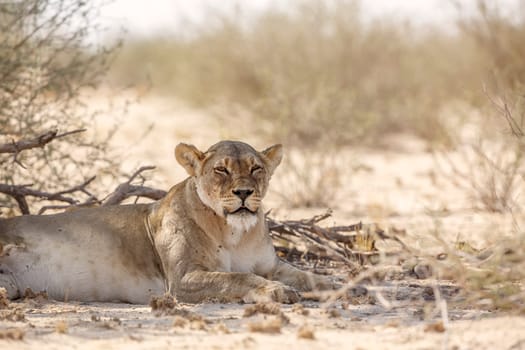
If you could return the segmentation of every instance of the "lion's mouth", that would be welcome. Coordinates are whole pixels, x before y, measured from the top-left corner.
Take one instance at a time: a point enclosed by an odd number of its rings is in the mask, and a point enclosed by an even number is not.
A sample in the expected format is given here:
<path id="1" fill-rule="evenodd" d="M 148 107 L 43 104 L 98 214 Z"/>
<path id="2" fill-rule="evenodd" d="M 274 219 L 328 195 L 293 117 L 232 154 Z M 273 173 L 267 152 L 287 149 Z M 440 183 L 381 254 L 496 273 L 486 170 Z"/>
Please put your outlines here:
<path id="1" fill-rule="evenodd" d="M 255 214 L 256 212 L 249 209 L 248 207 L 244 206 L 240 206 L 240 207 L 235 210 L 235 211 L 227 213 L 230 215 L 235 214 L 244 214 L 242 213 L 249 214 Z"/>

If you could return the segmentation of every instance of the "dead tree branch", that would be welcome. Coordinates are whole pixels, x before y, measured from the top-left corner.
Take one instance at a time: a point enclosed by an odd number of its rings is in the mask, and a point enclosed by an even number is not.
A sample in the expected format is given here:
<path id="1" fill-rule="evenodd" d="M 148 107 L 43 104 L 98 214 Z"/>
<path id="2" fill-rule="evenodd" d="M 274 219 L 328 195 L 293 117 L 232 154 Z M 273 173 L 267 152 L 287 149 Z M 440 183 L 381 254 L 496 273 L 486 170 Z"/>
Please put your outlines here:
<path id="1" fill-rule="evenodd" d="M 90 195 L 86 188 L 95 178 L 95 175 L 81 184 L 65 190 L 53 193 L 31 189 L 32 184 L 20 185 L 14 185 L 0 184 L 0 193 L 3 193 L 15 199 L 23 215 L 28 215 L 30 212 L 26 197 L 33 197 L 51 201 L 58 201 L 67 203 L 71 205 L 79 204 L 78 200 L 66 195 L 78 192 L 82 192 Z"/>
<path id="2" fill-rule="evenodd" d="M 130 177 L 126 182 L 119 185 L 117 187 L 113 193 L 109 195 L 102 205 L 105 206 L 115 205 L 119 204 L 126 199 L 130 197 L 145 197 L 153 200 L 157 200 L 162 198 L 166 195 L 166 191 L 161 190 L 149 187 L 143 185 L 144 181 L 143 177 L 141 185 L 135 185 L 131 184 L 142 172 L 155 169 L 155 166 L 144 166 L 140 168 L 133 174 Z"/>
<path id="3" fill-rule="evenodd" d="M 10 153 L 17 154 L 24 150 L 35 148 L 41 148 L 50 142 L 56 139 L 64 137 L 69 135 L 87 131 L 84 129 L 78 129 L 76 130 L 70 131 L 60 134 L 59 135 L 57 130 L 54 130 L 43 133 L 33 138 L 27 139 L 23 139 L 18 141 L 4 144 L 0 144 L 0 153 Z"/>
<path id="4" fill-rule="evenodd" d="M 341 262 L 356 270 L 359 264 L 379 254 L 374 242 L 378 239 L 389 239 L 401 243 L 395 238 L 390 237 L 376 225 L 365 225 L 361 223 L 345 226 L 340 226 L 329 228 L 318 226 L 319 222 L 331 216 L 331 210 L 321 215 L 318 215 L 306 220 L 296 220 L 280 221 L 267 217 L 266 220 L 272 237 L 277 245 L 277 250 L 283 253 L 288 257 L 297 258 L 314 255 L 318 258 L 324 258 Z M 291 243 L 283 246 L 282 242 Z"/>
<path id="5" fill-rule="evenodd" d="M 152 166 L 145 166 L 140 168 L 134 173 L 129 178 L 125 183 L 118 185 L 114 192 L 107 196 L 105 200 L 100 200 L 87 189 L 88 184 L 95 180 L 95 176 L 92 177 L 80 184 L 71 188 L 53 193 L 37 190 L 31 188 L 32 184 L 20 185 L 14 185 L 0 184 L 0 192 L 9 196 L 15 199 L 22 214 L 27 215 L 32 213 L 28 204 L 27 197 L 32 197 L 44 200 L 65 203 L 64 205 L 51 204 L 40 208 L 38 212 L 39 215 L 48 210 L 64 210 L 73 207 L 79 207 L 93 205 L 100 205 L 104 206 L 117 205 L 126 199 L 132 197 L 143 197 L 158 201 L 166 195 L 166 191 L 142 185 L 145 180 L 141 174 L 145 171 L 156 168 Z M 86 200 L 82 202 L 74 197 L 73 194 L 82 193 L 88 196 Z M 140 176 L 142 179 L 142 184 L 136 185 L 131 183 Z"/>

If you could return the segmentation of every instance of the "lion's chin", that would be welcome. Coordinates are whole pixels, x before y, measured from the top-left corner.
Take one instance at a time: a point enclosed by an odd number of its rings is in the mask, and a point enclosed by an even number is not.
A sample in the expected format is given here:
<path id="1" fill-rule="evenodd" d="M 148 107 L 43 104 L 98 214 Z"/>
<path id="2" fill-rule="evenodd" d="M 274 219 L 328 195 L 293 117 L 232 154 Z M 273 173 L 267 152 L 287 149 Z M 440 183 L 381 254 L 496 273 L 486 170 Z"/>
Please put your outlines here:
<path id="1" fill-rule="evenodd" d="M 257 224 L 258 220 L 258 215 L 255 213 L 243 207 L 242 210 L 237 210 L 234 212 L 226 215 L 226 219 L 227 223 L 231 228 L 234 233 L 244 233 L 248 231 Z"/>

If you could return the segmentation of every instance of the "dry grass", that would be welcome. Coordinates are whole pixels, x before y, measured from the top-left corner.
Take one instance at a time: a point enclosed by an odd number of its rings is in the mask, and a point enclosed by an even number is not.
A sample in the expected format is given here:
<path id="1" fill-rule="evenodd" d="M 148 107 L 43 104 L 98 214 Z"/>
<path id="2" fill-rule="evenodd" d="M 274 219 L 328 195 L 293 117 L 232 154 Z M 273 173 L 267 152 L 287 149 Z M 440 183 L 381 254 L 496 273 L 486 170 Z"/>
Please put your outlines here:
<path id="1" fill-rule="evenodd" d="M 338 195 L 344 177 L 349 175 L 348 172 L 351 167 L 350 161 L 341 158 L 336 151 L 332 151 L 326 150 L 322 152 L 312 153 L 305 157 L 302 153 L 296 150 L 287 154 L 278 170 L 278 174 L 272 184 L 272 192 L 276 193 L 284 205 L 291 208 L 306 207 L 327 208 L 325 207 L 335 208 L 338 204 Z"/>
<path id="2" fill-rule="evenodd" d="M 149 304 L 152 309 L 152 311 L 162 311 L 175 309 L 178 305 L 177 301 L 174 296 L 168 293 L 158 297 L 157 296 L 153 296 L 150 300 Z"/>
<path id="3" fill-rule="evenodd" d="M 7 292 L 5 288 L 1 287 L 0 290 L 0 309 L 4 309 L 8 307 L 9 305 L 9 300 L 7 294 Z"/>
<path id="4" fill-rule="evenodd" d="M 443 322 L 439 321 L 439 322 L 432 323 L 427 325 L 424 330 L 426 332 L 434 332 L 441 333 L 445 332 L 445 328 L 444 327 Z"/>
<path id="5" fill-rule="evenodd" d="M 315 340 L 315 335 L 313 327 L 306 325 L 304 325 L 300 327 L 297 332 L 297 337 L 301 339 Z"/>
<path id="6" fill-rule="evenodd" d="M 305 309 L 304 305 L 300 304 L 294 304 L 292 307 L 292 312 L 293 312 L 300 315 L 307 316 L 309 315 L 309 310 L 307 309 Z"/>
<path id="7" fill-rule="evenodd" d="M 280 304 L 274 303 L 258 303 L 253 305 L 247 306 L 244 310 L 243 317 L 249 317 L 259 313 L 261 314 L 278 315 L 282 314 Z"/>
<path id="8" fill-rule="evenodd" d="M 436 170 L 450 183 L 467 195 L 474 208 L 494 212 L 510 212 L 523 209 L 523 200 L 521 196 L 525 183 L 523 175 L 525 168 L 525 134 L 522 129 L 525 118 L 525 99 L 524 95 L 511 94 L 512 101 L 504 94 L 492 96 L 487 91 L 487 96 L 497 117 L 499 124 L 504 123 L 506 130 L 500 128 L 500 132 L 505 137 L 491 138 L 486 138 L 481 129 L 476 136 L 478 141 L 472 142 L 465 142 L 456 149 L 455 157 L 448 152 L 437 153 L 435 158 L 436 162 Z"/>
<path id="9" fill-rule="evenodd" d="M 19 328 L 11 328 L 9 329 L 4 329 L 0 330 L 0 339 L 13 340 L 21 341 L 23 340 L 25 335 L 25 331 L 23 329 Z"/>
<path id="10" fill-rule="evenodd" d="M 186 318 L 179 316 L 175 316 L 173 322 L 173 327 L 178 328 L 185 327 L 189 322 Z"/>
<path id="11" fill-rule="evenodd" d="M 20 307 L 16 306 L 9 306 L 9 308 L 1 310 L 0 311 L 0 320 L 5 320 L 15 322 L 20 321 L 24 321 L 25 319 L 25 314 L 24 310 Z"/>
<path id="12" fill-rule="evenodd" d="M 214 331 L 220 334 L 230 334 L 231 332 L 229 328 L 222 322 L 220 322 L 213 328 L 213 332 Z"/>
<path id="13" fill-rule="evenodd" d="M 451 300 L 451 307 L 499 312 L 508 312 L 522 314 L 525 310 L 525 291 L 523 284 L 525 277 L 525 236 L 519 232 L 505 240 L 497 239 L 486 247 L 476 249 L 467 242 L 459 242 L 453 245 L 440 238 L 439 232 L 434 232 L 435 244 L 443 249 L 443 258 L 437 259 L 427 255 L 427 260 L 435 272 L 432 278 L 435 282 L 444 280 L 453 281 L 458 288 L 459 297 Z M 439 303 L 451 297 L 444 296 L 440 290 L 434 288 L 428 290 L 430 299 L 435 301 L 436 310 L 440 308 Z M 413 254 L 426 255 L 413 248 Z"/>
<path id="14" fill-rule="evenodd" d="M 252 332 L 267 333 L 271 334 L 280 333 L 283 323 L 280 317 L 270 317 L 269 318 L 258 322 L 252 322 L 247 325 L 249 331 Z"/>
<path id="15" fill-rule="evenodd" d="M 57 333 L 64 334 L 68 332 L 68 324 L 64 321 L 58 321 L 55 325 L 55 330 Z"/>
<path id="16" fill-rule="evenodd" d="M 49 299 L 46 291 L 41 291 L 36 293 L 30 288 L 26 288 L 24 292 L 24 293 L 23 297 L 25 301 L 31 300 L 35 300 L 37 302 L 41 303 L 46 301 Z"/>
<path id="17" fill-rule="evenodd" d="M 477 10 L 472 16 L 463 16 L 459 22 L 459 27 L 463 34 L 473 39 L 478 59 L 473 62 L 484 66 L 485 70 L 490 72 L 492 79 L 485 79 L 493 83 L 498 83 L 500 88 L 509 89 L 513 91 L 523 90 L 525 82 L 525 65 L 522 58 L 525 57 L 525 48 L 522 44 L 525 40 L 525 14 L 523 1 L 517 1 L 518 8 L 506 8 L 495 2 L 484 0 L 477 0 Z"/>
<path id="18" fill-rule="evenodd" d="M 522 146 L 512 140 L 509 142 L 501 143 L 497 145 L 493 144 L 488 146 L 482 143 L 472 144 L 460 147 L 454 154 L 458 157 L 453 157 L 447 152 L 436 154 L 436 168 L 443 178 L 466 195 L 473 209 L 483 210 L 502 213 L 520 209 L 523 201 L 519 196 L 524 184 L 522 174 L 525 167 L 525 159 Z"/>
<path id="19" fill-rule="evenodd" d="M 164 316 L 168 315 L 183 318 L 189 321 L 191 326 L 200 327 L 199 324 L 205 324 L 206 320 L 202 316 L 195 313 L 180 305 L 177 301 L 175 297 L 168 293 L 163 294 L 165 295 L 159 296 L 153 296 L 150 300 L 149 304 L 153 313 L 157 316 Z M 181 326 L 181 322 L 177 318 L 173 326 Z"/>
<path id="20" fill-rule="evenodd" d="M 524 47 L 521 43 L 525 41 L 525 15 L 516 9 L 514 18 L 504 15 L 501 6 L 485 0 L 478 0 L 478 10 L 473 13 L 464 11 L 458 6 L 459 19 L 454 30 L 412 26 L 410 22 L 383 18 L 368 22 L 363 19 L 358 1 L 331 1 L 306 0 L 292 3 L 286 10 L 269 9 L 247 23 L 238 21 L 239 13 L 223 14 L 209 14 L 204 26 L 191 27 L 191 35 L 134 41 L 125 46 L 112 72 L 113 80 L 124 86 L 132 83 L 153 85 L 153 91 L 163 94 L 175 95 L 199 106 L 225 105 L 221 113 L 229 116 L 249 116 L 259 130 L 270 139 L 306 147 L 318 147 L 324 145 L 361 144 L 378 145 L 384 135 L 402 131 L 420 136 L 432 143 L 451 145 L 455 136 L 457 123 L 450 119 L 468 119 L 473 111 L 484 113 L 487 102 L 480 87 L 484 84 L 515 90 L 522 89 L 525 80 Z"/>

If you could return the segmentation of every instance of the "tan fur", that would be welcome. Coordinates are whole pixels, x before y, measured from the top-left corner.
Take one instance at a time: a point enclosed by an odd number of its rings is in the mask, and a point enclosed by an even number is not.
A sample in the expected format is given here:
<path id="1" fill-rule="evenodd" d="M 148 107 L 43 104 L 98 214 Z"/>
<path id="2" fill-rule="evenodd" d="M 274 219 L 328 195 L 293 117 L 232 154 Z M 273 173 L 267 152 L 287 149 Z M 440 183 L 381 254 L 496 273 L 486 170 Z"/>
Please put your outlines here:
<path id="1" fill-rule="evenodd" d="M 147 302 L 152 294 L 162 294 L 166 289 L 182 301 L 195 302 L 210 300 L 255 302 L 272 300 L 289 303 L 298 301 L 297 291 L 332 288 L 332 284 L 327 278 L 302 271 L 277 258 L 265 224 L 261 200 L 265 196 L 272 173 L 281 161 L 283 148 L 277 144 L 260 153 L 242 142 L 222 141 L 203 153 L 192 145 L 180 144 L 175 149 L 176 160 L 187 170 L 190 177 L 172 188 L 164 199 L 154 203 L 83 209 L 47 216 L 25 216 L 0 221 L 0 245 L 5 249 L 0 255 L 0 287 L 5 287 L 12 298 L 20 296 L 27 287 L 35 291 L 46 290 L 50 297 L 58 299 L 111 301 L 116 300 L 141 303 Z"/>

